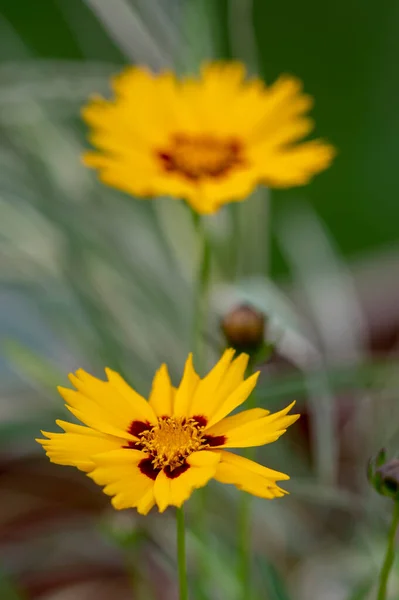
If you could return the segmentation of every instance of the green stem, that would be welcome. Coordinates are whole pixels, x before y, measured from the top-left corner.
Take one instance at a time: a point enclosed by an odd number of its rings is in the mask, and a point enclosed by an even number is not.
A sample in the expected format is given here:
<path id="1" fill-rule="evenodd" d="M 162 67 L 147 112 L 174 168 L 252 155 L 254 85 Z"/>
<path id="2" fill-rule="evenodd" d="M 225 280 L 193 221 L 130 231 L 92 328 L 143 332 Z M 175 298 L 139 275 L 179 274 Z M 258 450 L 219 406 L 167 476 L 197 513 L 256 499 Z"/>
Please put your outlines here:
<path id="1" fill-rule="evenodd" d="M 251 595 L 250 591 L 251 575 L 251 542 L 252 534 L 251 511 L 251 498 L 250 494 L 243 492 L 240 499 L 239 512 L 239 541 L 238 572 L 241 585 L 241 598 L 244 600 L 250 599 Z"/>
<path id="2" fill-rule="evenodd" d="M 177 543 L 177 557 L 178 567 L 179 589 L 179 600 L 188 600 L 188 586 L 187 581 L 186 560 L 185 537 L 185 521 L 183 508 L 176 508 Z"/>
<path id="3" fill-rule="evenodd" d="M 192 349 L 195 354 L 195 362 L 201 377 L 205 368 L 205 349 L 204 336 L 206 324 L 207 304 L 207 299 L 209 283 L 210 267 L 210 247 L 206 236 L 202 217 L 196 213 L 193 213 L 194 222 L 196 227 L 197 236 L 201 247 L 200 261 L 199 263 L 194 294 L 193 332 Z"/>
<path id="4" fill-rule="evenodd" d="M 390 572 L 394 561 L 395 553 L 395 541 L 396 533 L 399 523 L 399 501 L 395 501 L 394 507 L 392 521 L 388 537 L 388 543 L 384 562 L 380 574 L 377 600 L 386 600 L 387 596 L 387 585 Z"/>
<path id="5" fill-rule="evenodd" d="M 251 587 L 252 539 L 252 496 L 248 493 L 242 492 L 239 505 L 239 537 L 238 560 L 238 572 L 241 585 L 241 596 L 242 600 L 250 600 L 251 596 Z M 247 458 L 251 460 L 255 459 L 255 448 L 249 448 L 242 454 Z"/>
<path id="6" fill-rule="evenodd" d="M 203 219 L 199 214 L 193 211 L 193 218 L 200 247 L 200 256 L 194 292 L 193 322 L 192 335 L 192 350 L 194 354 L 195 366 L 200 376 L 204 376 L 206 368 L 206 341 L 205 337 L 206 331 L 208 294 L 211 256 L 211 249 L 205 231 Z M 207 488 L 205 487 L 198 491 L 196 499 L 196 515 L 193 528 L 199 542 L 200 548 L 196 572 L 197 595 L 202 600 L 206 597 L 204 590 L 209 572 L 208 557 L 206 551 L 207 546 L 206 537 L 206 523 L 208 499 Z"/>
<path id="7" fill-rule="evenodd" d="M 242 600 L 250 600 L 251 596 L 251 573 L 252 523 L 252 497 L 249 493 L 243 492 L 240 497 L 239 510 L 239 537 L 238 560 L 238 572 L 241 585 L 241 596 Z M 255 458 L 256 448 L 249 448 L 244 451 L 243 455 L 251 461 Z M 255 394 L 252 393 L 246 404 L 247 409 L 254 408 L 255 402 Z M 247 376 L 251 375 L 254 370 L 254 361 L 250 359 L 247 371 Z"/>

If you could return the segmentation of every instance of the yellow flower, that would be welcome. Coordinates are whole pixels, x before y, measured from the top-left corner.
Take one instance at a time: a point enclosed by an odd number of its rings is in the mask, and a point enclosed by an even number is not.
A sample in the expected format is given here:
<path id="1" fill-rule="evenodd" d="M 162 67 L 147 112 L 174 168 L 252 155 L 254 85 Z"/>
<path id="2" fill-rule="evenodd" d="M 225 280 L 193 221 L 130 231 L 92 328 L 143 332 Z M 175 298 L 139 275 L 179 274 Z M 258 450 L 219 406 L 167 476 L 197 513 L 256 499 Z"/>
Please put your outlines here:
<path id="1" fill-rule="evenodd" d="M 282 411 L 272 414 L 261 408 L 251 409 L 229 417 L 227 415 L 243 403 L 254 389 L 259 372 L 243 380 L 249 356 L 241 354 L 233 361 L 234 351 L 229 348 L 211 371 L 201 380 L 194 370 L 191 355 L 187 359 L 181 383 L 177 389 L 172 386 L 166 365 L 162 365 L 155 376 L 148 402 L 130 387 L 118 373 L 106 369 L 108 381 L 104 382 L 80 370 L 69 378 L 78 391 L 59 388 L 68 408 L 85 426 L 56 421 L 65 433 L 42 433 L 47 439 L 38 439 L 52 462 L 63 465 L 70 465 L 84 471 L 112 497 L 112 504 L 117 509 L 136 507 L 139 513 L 146 515 L 156 502 L 161 513 L 170 505 L 181 506 L 195 488 L 203 487 L 212 478 L 263 498 L 280 497 L 287 493 L 277 485 L 275 481 L 290 479 L 287 475 L 270 469 L 225 450 L 232 447 L 241 448 L 262 445 L 276 441 L 300 415 L 287 415 L 294 403 Z"/>
<path id="2" fill-rule="evenodd" d="M 197 213 L 214 213 L 225 203 L 244 200 L 259 183 L 274 187 L 288 187 L 306 184 L 314 174 L 328 167 L 334 155 L 333 147 L 319 140 L 297 143 L 313 129 L 313 122 L 305 114 L 313 104 L 311 98 L 301 92 L 301 83 L 294 77 L 282 76 L 269 88 L 258 78 L 245 80 L 245 68 L 241 63 L 209 63 L 204 65 L 199 78 L 188 77 L 178 80 L 170 70 L 155 75 L 142 67 L 130 67 L 113 80 L 114 100 L 109 101 L 96 96 L 83 111 L 83 117 L 92 128 L 90 141 L 99 151 L 86 153 L 85 164 L 98 169 L 102 182 L 137 196 L 168 195 L 185 199 Z"/>

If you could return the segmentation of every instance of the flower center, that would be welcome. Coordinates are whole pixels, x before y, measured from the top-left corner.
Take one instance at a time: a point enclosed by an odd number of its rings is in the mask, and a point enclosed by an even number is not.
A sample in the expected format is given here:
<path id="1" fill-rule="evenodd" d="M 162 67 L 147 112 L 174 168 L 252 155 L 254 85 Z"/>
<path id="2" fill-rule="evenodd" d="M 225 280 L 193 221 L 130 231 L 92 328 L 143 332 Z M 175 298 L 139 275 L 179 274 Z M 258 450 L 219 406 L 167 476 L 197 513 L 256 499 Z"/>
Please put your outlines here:
<path id="1" fill-rule="evenodd" d="M 191 180 L 197 180 L 204 177 L 208 177 L 215 178 L 224 175 L 234 167 L 238 166 L 243 163 L 241 143 L 234 139 L 220 139 L 211 135 L 195 135 L 178 134 L 174 135 L 168 148 L 157 152 L 157 154 L 165 170 L 169 172 L 176 172 L 181 174 Z"/>
<path id="2" fill-rule="evenodd" d="M 140 435 L 140 445 L 143 450 L 148 452 L 153 458 L 152 462 L 154 469 L 168 467 L 172 470 L 182 465 L 187 457 L 193 452 L 208 447 L 206 440 L 202 437 L 203 427 L 199 427 L 197 422 L 193 419 L 187 420 L 183 418 L 170 417 L 159 420 L 157 425 L 149 430 L 143 431 Z"/>

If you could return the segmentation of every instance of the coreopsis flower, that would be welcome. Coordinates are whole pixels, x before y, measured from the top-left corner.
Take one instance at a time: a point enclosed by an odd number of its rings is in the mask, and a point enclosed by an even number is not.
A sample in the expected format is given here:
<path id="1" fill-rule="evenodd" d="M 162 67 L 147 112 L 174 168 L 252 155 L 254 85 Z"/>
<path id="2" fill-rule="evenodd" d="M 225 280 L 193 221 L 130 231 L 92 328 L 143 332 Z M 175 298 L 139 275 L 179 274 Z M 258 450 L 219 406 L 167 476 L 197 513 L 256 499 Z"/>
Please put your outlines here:
<path id="1" fill-rule="evenodd" d="M 293 404 L 273 415 L 266 410 L 258 408 L 227 416 L 246 400 L 256 385 L 258 373 L 243 380 L 249 356 L 242 354 L 233 360 L 234 350 L 228 349 L 209 373 L 202 379 L 195 373 L 191 354 L 187 359 L 182 379 L 178 388 L 172 386 L 166 365 L 162 365 L 155 376 L 148 401 L 131 388 L 117 372 L 106 369 L 108 381 L 102 381 L 81 370 L 69 377 L 76 390 L 58 388 L 69 410 L 83 425 L 56 421 L 65 433 L 52 433 L 42 432 L 46 439 L 37 440 L 44 448 L 51 462 L 63 465 L 72 465 L 85 472 L 112 497 L 112 504 L 117 509 L 136 507 L 140 514 L 146 514 L 156 504 L 162 513 L 169 505 L 180 506 L 188 499 L 194 489 L 204 486 L 212 478 L 263 498 L 282 497 L 286 492 L 275 482 L 290 479 L 287 475 L 273 470 L 233 453 L 228 449 L 257 446 L 275 442 L 300 415 L 287 415 Z"/>
<path id="2" fill-rule="evenodd" d="M 204 65 L 198 78 L 189 76 L 179 79 L 170 71 L 154 74 L 142 67 L 130 67 L 112 80 L 115 97 L 110 101 L 95 96 L 83 111 L 83 117 L 91 128 L 90 141 L 97 151 L 87 153 L 84 158 L 86 165 L 96 168 L 103 182 L 138 197 L 166 195 L 185 199 L 197 213 L 213 213 L 226 203 L 245 200 L 258 183 L 277 188 L 304 185 L 317 173 L 328 167 L 334 155 L 334 148 L 320 140 L 300 142 L 313 128 L 313 121 L 306 115 L 312 104 L 311 97 L 302 93 L 302 82 L 291 76 L 281 76 L 272 86 L 266 86 L 259 78 L 246 79 L 245 67 L 240 62 L 224 63 L 215 62 Z"/>

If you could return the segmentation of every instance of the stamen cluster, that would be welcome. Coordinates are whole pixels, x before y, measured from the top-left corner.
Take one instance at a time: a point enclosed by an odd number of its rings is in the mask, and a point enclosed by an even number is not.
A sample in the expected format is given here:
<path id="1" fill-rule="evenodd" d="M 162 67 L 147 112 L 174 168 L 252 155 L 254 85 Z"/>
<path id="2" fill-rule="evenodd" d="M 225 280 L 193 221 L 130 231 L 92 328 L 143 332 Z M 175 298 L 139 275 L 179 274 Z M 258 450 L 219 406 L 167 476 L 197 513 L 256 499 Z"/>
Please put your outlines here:
<path id="1" fill-rule="evenodd" d="M 204 449 L 209 445 L 203 437 L 203 433 L 204 427 L 199 426 L 195 420 L 176 417 L 166 417 L 159 420 L 157 425 L 150 429 L 142 432 L 140 435 L 140 446 L 143 450 L 148 452 L 153 458 L 152 463 L 155 469 L 161 469 L 167 466 L 172 470 L 182 465 L 190 454 L 196 451 Z"/>
<path id="2" fill-rule="evenodd" d="M 236 140 L 231 138 L 221 139 L 209 135 L 193 136 L 185 134 L 175 134 L 169 147 L 159 152 L 158 154 L 166 171 L 179 173 L 189 179 L 194 181 L 204 177 L 219 177 L 226 174 L 234 167 L 239 166 L 242 162 L 242 153 L 241 144 Z"/>

